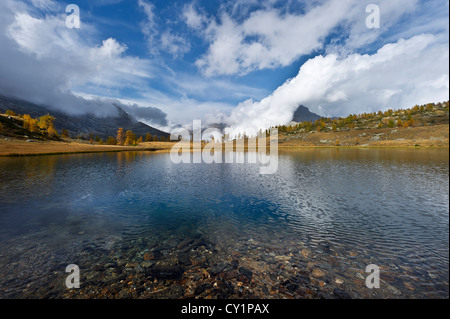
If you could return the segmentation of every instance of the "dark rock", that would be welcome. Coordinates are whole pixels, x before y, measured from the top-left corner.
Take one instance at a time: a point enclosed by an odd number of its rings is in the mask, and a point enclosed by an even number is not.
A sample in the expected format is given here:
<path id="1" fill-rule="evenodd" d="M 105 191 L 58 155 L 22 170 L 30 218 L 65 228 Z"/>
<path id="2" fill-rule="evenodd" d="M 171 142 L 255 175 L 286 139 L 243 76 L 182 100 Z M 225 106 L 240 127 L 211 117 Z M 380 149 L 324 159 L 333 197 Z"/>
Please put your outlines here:
<path id="1" fill-rule="evenodd" d="M 278 277 L 276 273 L 270 273 L 269 276 L 271 280 L 275 281 L 279 278 L 276 277 Z"/>
<path id="2" fill-rule="evenodd" d="M 190 238 L 186 238 L 188 239 L 185 239 L 178 244 L 177 248 L 181 250 L 183 250 L 187 248 L 188 249 L 190 248 L 190 244 L 192 244 L 194 240 L 195 239 Z"/>
<path id="3" fill-rule="evenodd" d="M 289 292 L 294 293 L 299 287 L 299 285 L 294 283 L 290 283 L 286 285 L 286 289 L 287 288 Z"/>
<path id="4" fill-rule="evenodd" d="M 323 243 L 320 245 L 324 252 L 329 254 L 330 252 L 331 254 L 331 245 L 328 243 Z"/>
<path id="5" fill-rule="evenodd" d="M 122 299 L 131 299 L 132 296 L 131 293 L 125 290 L 122 290 L 118 293 L 117 298 Z"/>
<path id="6" fill-rule="evenodd" d="M 144 268 L 148 268 L 152 267 L 155 263 L 151 261 L 145 260 L 147 261 L 143 261 L 141 264 L 141 267 Z"/>
<path id="7" fill-rule="evenodd" d="M 199 238 L 195 240 L 191 243 L 191 249 L 193 249 L 203 246 L 208 247 L 209 245 L 209 241 L 208 243 L 205 239 L 201 238 Z"/>
<path id="8" fill-rule="evenodd" d="M 232 268 L 230 264 L 226 263 L 220 263 L 215 265 L 211 268 L 210 272 L 213 276 L 217 276 L 218 275 L 226 269 L 228 268 Z"/>
<path id="9" fill-rule="evenodd" d="M 178 265 L 174 265 L 176 266 L 156 266 L 148 270 L 147 274 L 155 278 L 162 279 L 180 279 L 182 276 L 184 272 L 184 268 Z"/>
<path id="10" fill-rule="evenodd" d="M 95 271 L 102 271 L 106 268 L 103 267 L 105 266 L 103 265 L 98 264 L 94 266 L 93 269 Z"/>
<path id="11" fill-rule="evenodd" d="M 218 288 L 218 298 L 224 299 L 234 294 L 234 289 L 233 285 L 229 282 L 224 280 L 220 280 L 217 282 Z"/>
<path id="12" fill-rule="evenodd" d="M 237 277 L 237 281 L 239 281 L 245 283 L 250 283 L 251 279 L 246 276 L 242 274 L 241 274 Z"/>
<path id="13" fill-rule="evenodd" d="M 156 260 L 161 258 L 162 256 L 161 250 L 157 249 L 156 249 L 154 250 L 153 250 L 144 254 L 144 260 Z"/>
<path id="14" fill-rule="evenodd" d="M 201 286 L 197 286 L 194 291 L 194 294 L 197 296 L 201 294 L 205 291 L 205 286 L 203 285 L 199 285 Z"/>
<path id="15" fill-rule="evenodd" d="M 233 269 L 237 269 L 239 265 L 239 261 L 236 259 L 235 259 L 231 261 L 231 266 Z"/>
<path id="16" fill-rule="evenodd" d="M 188 266 L 192 264 L 188 253 L 179 253 L 177 257 L 178 261 L 180 264 Z"/>
<path id="17" fill-rule="evenodd" d="M 309 277 L 306 277 L 301 275 L 297 275 L 281 283 L 281 286 L 285 287 L 290 293 L 293 293 L 300 289 L 304 288 L 309 287 L 310 283 L 311 283 Z"/>
<path id="18" fill-rule="evenodd" d="M 239 275 L 239 274 L 236 270 L 232 270 L 230 271 L 222 272 L 219 276 L 225 280 L 230 280 L 238 277 Z"/>
<path id="19" fill-rule="evenodd" d="M 177 299 L 182 297 L 185 293 L 185 289 L 181 286 L 177 286 L 179 285 L 175 286 L 171 289 L 170 288 L 169 295 L 166 297 L 169 299 Z"/>
<path id="20" fill-rule="evenodd" d="M 253 272 L 249 269 L 245 267 L 240 267 L 239 269 L 239 273 L 245 276 L 250 280 L 248 281 L 251 281 L 253 274 Z"/>
<path id="21" fill-rule="evenodd" d="M 272 256 L 268 255 L 266 256 L 265 256 L 263 260 L 268 264 L 270 265 L 278 263 L 277 262 L 277 260 Z"/>
<path id="22" fill-rule="evenodd" d="M 339 299 L 351 299 L 350 295 L 346 292 L 345 291 L 338 288 L 335 288 L 333 292 L 333 295 Z"/>

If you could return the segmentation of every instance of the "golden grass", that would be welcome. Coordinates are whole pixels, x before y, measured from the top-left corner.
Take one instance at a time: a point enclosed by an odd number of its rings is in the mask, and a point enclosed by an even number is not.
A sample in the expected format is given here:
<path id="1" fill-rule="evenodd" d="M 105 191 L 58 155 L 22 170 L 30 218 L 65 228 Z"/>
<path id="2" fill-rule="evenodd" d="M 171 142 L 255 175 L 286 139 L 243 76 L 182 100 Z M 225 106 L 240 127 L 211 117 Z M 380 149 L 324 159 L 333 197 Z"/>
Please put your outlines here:
<path id="1" fill-rule="evenodd" d="M 449 124 L 443 125 L 403 128 L 368 129 L 362 130 L 353 130 L 341 132 L 323 132 L 305 133 L 292 136 L 286 136 L 280 137 L 279 144 L 279 149 L 318 147 L 322 148 L 339 147 L 412 147 L 430 147 L 449 148 Z"/>
<path id="2" fill-rule="evenodd" d="M 155 142 L 153 143 L 143 143 L 136 147 L 128 147 L 104 145 L 94 145 L 77 142 L 43 142 L 37 141 L 32 143 L 21 140 L 0 140 L 0 156 L 24 156 L 39 155 L 62 154 L 90 153 L 109 152 L 140 151 L 149 151 L 162 152 L 170 150 L 174 143 Z"/>
<path id="3" fill-rule="evenodd" d="M 360 147 L 393 148 L 416 147 L 430 147 L 449 148 L 449 124 L 442 125 L 393 129 L 377 129 L 355 130 L 344 132 L 319 132 L 299 134 L 294 136 L 280 136 L 278 148 L 282 150 L 305 148 Z M 169 152 L 177 142 L 145 142 L 136 147 L 128 147 L 104 145 L 93 145 L 76 141 L 57 142 L 53 141 L 41 142 L 43 141 L 28 142 L 17 139 L 2 140 L 0 142 L 0 156 L 25 156 L 59 154 L 93 153 L 108 152 L 142 151 Z M 217 151 L 221 146 L 225 150 L 225 144 L 219 144 L 214 146 Z M 198 146 L 191 143 L 191 149 L 198 151 Z M 248 151 L 248 144 L 245 143 L 243 151 Z M 242 150 L 234 145 L 233 150 Z M 206 145 L 202 143 L 202 149 Z"/>

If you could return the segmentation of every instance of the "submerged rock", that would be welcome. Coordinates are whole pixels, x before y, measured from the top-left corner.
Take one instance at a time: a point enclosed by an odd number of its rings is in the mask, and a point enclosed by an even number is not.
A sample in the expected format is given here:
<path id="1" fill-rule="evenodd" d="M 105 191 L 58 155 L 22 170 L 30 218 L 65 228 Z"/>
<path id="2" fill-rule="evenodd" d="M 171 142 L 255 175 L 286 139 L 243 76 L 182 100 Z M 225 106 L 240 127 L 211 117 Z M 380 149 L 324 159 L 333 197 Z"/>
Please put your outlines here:
<path id="1" fill-rule="evenodd" d="M 253 272 L 249 269 L 245 267 L 240 267 L 239 269 L 239 273 L 244 276 L 247 277 L 250 282 L 252 280 Z"/>
<path id="2" fill-rule="evenodd" d="M 346 292 L 345 291 L 338 288 L 335 288 L 333 291 L 333 295 L 339 299 L 351 299 L 351 296 Z"/>
<path id="3" fill-rule="evenodd" d="M 188 266 L 192 264 L 188 253 L 179 253 L 177 257 L 178 261 L 181 265 L 185 265 Z"/>
<path id="4" fill-rule="evenodd" d="M 152 268 L 149 269 L 148 274 L 153 277 L 159 279 L 180 279 L 182 276 L 184 272 L 184 268 L 178 265 L 174 265 L 176 266 L 156 266 Z"/>
<path id="5" fill-rule="evenodd" d="M 216 276 L 220 274 L 222 272 L 229 268 L 230 269 L 234 268 L 229 264 L 224 262 L 223 263 L 219 263 L 213 266 L 210 271 L 211 275 Z"/>
<path id="6" fill-rule="evenodd" d="M 321 270 L 317 268 L 316 268 L 312 271 L 312 275 L 317 278 L 319 278 L 325 276 L 325 273 Z"/>
<path id="7" fill-rule="evenodd" d="M 154 264 L 154 262 L 150 261 L 146 260 L 148 261 L 144 261 L 141 263 L 141 267 L 144 268 L 149 268 L 153 266 Z"/>

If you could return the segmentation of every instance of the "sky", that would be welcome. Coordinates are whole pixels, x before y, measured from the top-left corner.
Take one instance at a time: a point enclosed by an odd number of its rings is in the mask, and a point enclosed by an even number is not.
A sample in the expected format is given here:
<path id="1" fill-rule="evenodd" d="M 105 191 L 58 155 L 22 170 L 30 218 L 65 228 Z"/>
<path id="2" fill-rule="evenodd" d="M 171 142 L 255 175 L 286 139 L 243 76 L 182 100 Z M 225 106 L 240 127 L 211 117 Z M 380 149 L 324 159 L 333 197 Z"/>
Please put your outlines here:
<path id="1" fill-rule="evenodd" d="M 395 108 L 406 108 L 430 102 L 441 102 L 449 99 L 449 0 L 232 0 L 195 0 L 181 1 L 159 0 L 99 0 L 95 1 L 1 0 L 0 5 L 0 93 L 44 105 L 73 114 L 93 113 L 97 116 L 113 115 L 118 105 L 143 122 L 169 132 L 175 127 L 189 125 L 194 120 L 202 120 L 204 124 L 224 122 L 235 132 L 249 132 L 289 123 L 297 107 L 302 104 L 321 116 L 336 117 Z M 79 6 L 80 28 L 67 28 L 66 21 L 71 13 L 65 12 L 69 3 Z M 366 21 L 372 22 L 374 12 L 366 9 L 373 3 L 379 8 L 379 27 L 369 28 Z"/>

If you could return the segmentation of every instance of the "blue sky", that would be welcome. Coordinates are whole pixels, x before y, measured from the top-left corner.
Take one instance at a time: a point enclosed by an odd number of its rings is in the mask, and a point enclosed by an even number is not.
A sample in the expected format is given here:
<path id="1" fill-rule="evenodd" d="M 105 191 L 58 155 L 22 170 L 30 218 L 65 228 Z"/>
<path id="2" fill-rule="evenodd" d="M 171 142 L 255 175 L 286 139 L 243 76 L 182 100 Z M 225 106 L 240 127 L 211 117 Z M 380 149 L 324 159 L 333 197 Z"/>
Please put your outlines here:
<path id="1" fill-rule="evenodd" d="M 421 103 L 447 100 L 449 88 L 448 61 L 449 5 L 447 0 L 309 0 L 245 0 L 223 1 L 201 0 L 186 1 L 140 0 L 61 1 L 45 0 L 3 0 L 0 5 L 0 93 L 12 95 L 74 113 L 92 112 L 101 115 L 109 114 L 112 104 L 119 104 L 148 124 L 167 129 L 199 119 L 209 122 L 225 122 L 237 130 L 256 129 L 289 122 L 297 106 L 301 104 L 324 116 L 340 116 L 395 107 L 408 107 Z M 80 7 L 81 29 L 67 29 L 65 7 L 72 3 Z M 368 29 L 366 6 L 375 3 L 380 9 L 380 29 Z"/>

